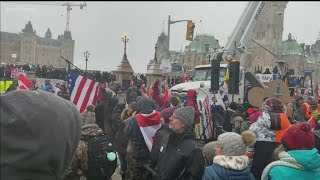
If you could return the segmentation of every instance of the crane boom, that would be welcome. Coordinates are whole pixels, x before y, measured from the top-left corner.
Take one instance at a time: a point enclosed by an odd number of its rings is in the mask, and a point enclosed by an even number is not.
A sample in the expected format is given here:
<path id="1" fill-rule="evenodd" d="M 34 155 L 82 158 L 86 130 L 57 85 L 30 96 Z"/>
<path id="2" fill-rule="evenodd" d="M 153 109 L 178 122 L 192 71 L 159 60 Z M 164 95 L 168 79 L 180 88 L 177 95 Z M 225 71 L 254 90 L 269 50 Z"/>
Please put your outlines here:
<path id="1" fill-rule="evenodd" d="M 50 3 L 44 2 L 46 3 L 38 2 L 27 2 L 29 3 L 17 1 L 16 2 L 12 1 L 13 2 L 8 1 L 7 2 L 11 3 L 33 5 L 42 5 L 59 6 L 64 6 L 68 7 L 65 9 L 67 10 L 66 15 L 66 19 L 65 30 L 68 31 L 69 31 L 70 21 L 70 13 L 72 9 L 71 7 L 74 6 L 79 6 L 82 11 L 83 7 L 87 6 L 87 5 L 84 1 L 84 4 L 80 3 L 81 4 L 74 3 L 70 1 L 66 1 L 65 3 L 59 4 L 54 3 Z M 57 0 L 56 2 L 58 2 Z"/>
<path id="2" fill-rule="evenodd" d="M 222 59 L 226 60 L 228 55 L 232 55 L 232 57 L 234 57 L 237 50 L 241 53 L 245 52 L 246 50 L 246 46 L 248 42 L 251 38 L 253 30 L 256 24 L 259 17 L 264 9 L 265 3 L 264 1 L 249 1 L 247 5 L 230 36 L 223 51 Z"/>

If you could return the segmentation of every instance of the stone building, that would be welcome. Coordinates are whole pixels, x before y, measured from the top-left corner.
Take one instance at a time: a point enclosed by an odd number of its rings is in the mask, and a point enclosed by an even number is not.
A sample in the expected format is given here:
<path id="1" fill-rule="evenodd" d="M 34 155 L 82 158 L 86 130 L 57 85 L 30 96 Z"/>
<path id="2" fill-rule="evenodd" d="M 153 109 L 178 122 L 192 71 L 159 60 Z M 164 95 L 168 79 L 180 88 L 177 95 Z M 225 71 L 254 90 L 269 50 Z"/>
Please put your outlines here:
<path id="1" fill-rule="evenodd" d="M 276 64 L 275 62 L 281 60 L 282 48 L 283 22 L 284 22 L 284 11 L 288 2 L 289 1 L 264 1 L 265 3 L 264 9 L 259 18 L 254 29 L 253 28 L 252 38 L 255 42 L 249 40 L 247 47 L 247 53 L 244 53 L 241 60 L 241 64 L 246 71 L 254 72 L 256 66 L 272 69 Z M 269 49 L 272 53 L 271 53 L 263 48 Z M 256 44 L 259 43 L 260 45 Z M 263 47 L 259 46 L 262 45 Z"/>
<path id="2" fill-rule="evenodd" d="M 75 41 L 72 39 L 70 31 L 64 31 L 65 34 L 59 35 L 57 39 L 52 39 L 52 34 L 49 27 L 44 37 L 38 36 L 32 26 L 31 21 L 29 21 L 22 30 L 23 31 L 18 33 L 2 32 L 1 30 L 1 53 L 0 51 L 1 62 L 7 63 L 24 64 L 30 64 L 49 65 L 51 64 L 55 67 L 67 67 L 67 63 L 60 57 L 62 56 L 69 60 L 69 61 L 73 63 L 74 57 L 74 47 Z"/>
<path id="3" fill-rule="evenodd" d="M 303 76 L 303 70 L 314 70 L 313 77 L 314 80 L 320 80 L 320 39 L 319 37 L 315 44 L 311 45 L 305 45 L 304 43 L 300 43 L 300 45 L 294 38 L 293 40 L 292 36 L 290 32 L 287 40 L 283 41 L 282 45 L 283 49 L 282 58 L 286 63 L 287 69 L 291 69 L 293 70 L 295 75 L 298 75 Z"/>

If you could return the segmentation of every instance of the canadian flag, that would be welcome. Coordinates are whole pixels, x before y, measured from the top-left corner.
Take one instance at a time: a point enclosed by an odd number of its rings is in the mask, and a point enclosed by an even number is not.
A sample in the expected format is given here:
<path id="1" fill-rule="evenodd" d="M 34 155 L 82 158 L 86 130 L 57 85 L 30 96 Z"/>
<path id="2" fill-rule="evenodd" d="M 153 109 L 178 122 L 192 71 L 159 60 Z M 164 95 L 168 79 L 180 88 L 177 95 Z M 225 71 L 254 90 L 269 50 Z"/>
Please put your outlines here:
<path id="1" fill-rule="evenodd" d="M 29 80 L 24 74 L 20 73 L 18 76 L 18 89 L 21 90 L 30 90 L 28 89 L 32 88 L 33 84 L 32 81 Z"/>

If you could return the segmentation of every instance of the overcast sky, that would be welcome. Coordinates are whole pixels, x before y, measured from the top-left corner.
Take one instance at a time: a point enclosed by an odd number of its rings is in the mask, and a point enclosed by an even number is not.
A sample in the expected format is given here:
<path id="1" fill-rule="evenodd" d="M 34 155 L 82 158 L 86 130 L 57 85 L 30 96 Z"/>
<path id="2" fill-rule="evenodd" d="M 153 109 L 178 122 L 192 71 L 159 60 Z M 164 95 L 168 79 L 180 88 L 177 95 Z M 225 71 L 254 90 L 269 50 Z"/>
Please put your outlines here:
<path id="1" fill-rule="evenodd" d="M 121 35 L 125 32 L 129 34 L 130 40 L 127 47 L 127 52 L 128 58 L 135 72 L 145 73 L 147 70 L 146 65 L 154 55 L 154 47 L 158 36 L 163 30 L 167 33 L 167 21 L 169 13 L 172 20 L 190 19 L 194 21 L 196 26 L 195 33 L 202 33 L 213 34 L 220 41 L 220 45 L 224 46 L 228 37 L 233 29 L 247 3 L 246 1 L 240 2 L 198 2 L 86 2 L 87 6 L 82 10 L 78 7 L 73 7 L 71 14 L 71 21 L 70 28 L 75 44 L 74 60 L 75 64 L 83 68 L 85 67 L 83 52 L 87 50 L 91 53 L 88 63 L 88 69 L 105 70 L 110 71 L 115 69 L 119 64 L 123 55 L 123 44 L 121 40 Z M 58 6 L 19 4 L 5 2 L 1 2 L 1 31 L 19 33 L 25 25 L 30 20 L 38 35 L 43 37 L 48 27 L 50 28 L 54 39 L 65 30 L 66 7 Z M 311 44 L 315 42 L 319 36 L 320 26 L 320 2 L 305 2 L 288 2 L 285 12 L 283 39 L 287 39 L 289 31 L 301 43 Z M 170 50 L 180 50 L 190 43 L 185 40 L 186 26 L 185 22 L 171 25 Z M 52 1 L 51 3 L 59 5 L 64 2 Z M 76 3 L 82 3 L 83 1 L 78 2 L 74 1 Z M 37 4 L 42 2 L 33 2 Z M 45 4 L 50 2 L 43 2 Z"/>

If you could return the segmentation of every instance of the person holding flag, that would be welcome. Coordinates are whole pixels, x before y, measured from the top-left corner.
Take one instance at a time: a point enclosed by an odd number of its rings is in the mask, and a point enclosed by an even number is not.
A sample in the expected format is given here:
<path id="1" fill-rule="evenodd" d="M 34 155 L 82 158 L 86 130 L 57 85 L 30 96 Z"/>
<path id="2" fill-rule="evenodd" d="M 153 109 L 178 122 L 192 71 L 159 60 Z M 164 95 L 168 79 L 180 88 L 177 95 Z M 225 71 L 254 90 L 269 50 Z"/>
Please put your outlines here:
<path id="1" fill-rule="evenodd" d="M 150 154 L 153 144 L 153 139 L 157 131 L 161 126 L 161 116 L 159 110 L 158 112 L 159 107 L 155 101 L 151 99 L 144 97 L 139 97 L 136 106 L 136 110 L 137 114 L 129 119 L 127 121 L 127 125 L 123 131 L 128 140 L 127 152 L 128 168 L 130 176 L 129 180 L 145 180 L 144 176 L 148 170 L 144 167 L 148 162 L 150 158 Z"/>

